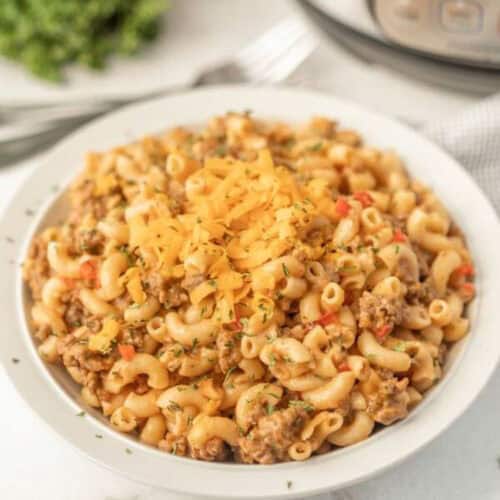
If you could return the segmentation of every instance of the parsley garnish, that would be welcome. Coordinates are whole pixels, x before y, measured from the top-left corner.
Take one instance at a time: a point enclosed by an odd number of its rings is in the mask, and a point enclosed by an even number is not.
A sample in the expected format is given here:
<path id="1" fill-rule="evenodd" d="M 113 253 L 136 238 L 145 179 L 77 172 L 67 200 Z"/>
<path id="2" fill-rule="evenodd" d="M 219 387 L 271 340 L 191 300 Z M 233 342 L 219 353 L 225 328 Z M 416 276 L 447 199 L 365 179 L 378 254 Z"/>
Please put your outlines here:
<path id="1" fill-rule="evenodd" d="M 14 357 L 12 358 L 11 359 L 12 363 L 17 364 L 21 361 L 18 358 Z"/>
<path id="2" fill-rule="evenodd" d="M 291 489 L 293 484 L 294 483 L 290 480 L 289 479 L 286 483 L 287 485 L 287 489 Z"/>
<path id="3" fill-rule="evenodd" d="M 167 408 L 168 410 L 173 412 L 177 411 L 181 411 L 181 407 L 174 401 L 169 401 Z"/>
<path id="4" fill-rule="evenodd" d="M 399 352 L 405 352 L 406 350 L 406 343 L 404 342 L 399 342 L 394 348 L 393 350 Z"/>
<path id="5" fill-rule="evenodd" d="M 128 448 L 126 448 L 125 451 L 127 454 L 132 454 L 132 450 Z"/>
<path id="6" fill-rule="evenodd" d="M 322 149 L 323 143 L 321 142 L 319 142 L 315 144 L 308 148 L 309 151 L 314 152 L 320 151 Z"/>
<path id="7" fill-rule="evenodd" d="M 222 145 L 217 146 L 214 151 L 214 154 L 218 156 L 223 156 L 227 154 L 227 149 L 225 145 L 224 144 L 220 144 Z"/>
<path id="8" fill-rule="evenodd" d="M 97 439 L 101 439 L 104 437 L 100 434 L 96 434 L 95 436 Z"/>
<path id="9" fill-rule="evenodd" d="M 287 277 L 291 276 L 290 275 L 289 271 L 287 267 L 283 262 L 282 264 L 282 268 L 285 276 Z"/>
<path id="10" fill-rule="evenodd" d="M 395 247 L 395 253 L 398 254 L 399 254 L 400 248 L 399 244 L 398 246 L 397 244 Z"/>
<path id="11" fill-rule="evenodd" d="M 229 369 L 226 373 L 225 376 L 223 383 L 223 386 L 227 386 L 226 385 L 230 388 L 234 387 L 232 385 L 232 384 L 227 385 L 227 381 L 228 382 L 231 375 L 234 371 L 237 368 L 234 366 L 230 368 Z"/>
<path id="12" fill-rule="evenodd" d="M 213 287 L 215 288 L 217 287 L 217 283 L 216 280 L 212 279 L 208 281 L 208 284 Z"/>
<path id="13" fill-rule="evenodd" d="M 314 407 L 305 401 L 301 400 L 290 400 L 288 404 L 289 404 L 289 407 L 296 407 L 301 408 L 308 412 L 310 412 L 314 411 Z"/>
<path id="14" fill-rule="evenodd" d="M 269 366 L 272 367 L 276 364 L 276 360 L 274 355 L 272 352 L 269 356 Z"/>
<path id="15" fill-rule="evenodd" d="M 84 417 L 86 415 L 85 411 L 80 411 L 80 412 L 75 415 L 79 417 Z"/>
<path id="16" fill-rule="evenodd" d="M 275 406 L 268 403 L 265 410 L 267 415 L 272 415 L 272 414 L 275 410 Z"/>
<path id="17" fill-rule="evenodd" d="M 280 399 L 280 396 L 276 394 L 272 393 L 267 393 L 268 396 L 271 396 L 277 399 Z"/>
<path id="18" fill-rule="evenodd" d="M 195 337 L 192 342 L 192 350 L 194 350 L 195 349 L 199 342 L 197 337 Z"/>

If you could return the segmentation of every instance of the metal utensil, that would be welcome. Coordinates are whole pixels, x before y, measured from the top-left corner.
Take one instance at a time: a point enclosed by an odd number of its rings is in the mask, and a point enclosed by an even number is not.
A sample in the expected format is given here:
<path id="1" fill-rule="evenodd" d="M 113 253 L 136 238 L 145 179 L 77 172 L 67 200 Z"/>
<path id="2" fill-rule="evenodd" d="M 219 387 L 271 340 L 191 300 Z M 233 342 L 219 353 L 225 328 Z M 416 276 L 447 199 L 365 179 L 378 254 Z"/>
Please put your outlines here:
<path id="1" fill-rule="evenodd" d="M 280 23 L 235 54 L 234 58 L 201 72 L 186 88 L 192 88 L 204 85 L 226 83 L 277 83 L 284 80 L 313 52 L 317 45 L 316 39 L 299 17 L 292 17 Z M 94 102 L 84 101 L 70 103 L 21 107 L 0 105 L 0 164 L 5 157 L 10 161 L 14 158 L 19 159 L 39 141 L 46 142 L 48 136 L 53 141 L 90 119 L 130 103 L 144 100 L 173 90 L 151 93 L 132 100 L 121 100 Z"/>

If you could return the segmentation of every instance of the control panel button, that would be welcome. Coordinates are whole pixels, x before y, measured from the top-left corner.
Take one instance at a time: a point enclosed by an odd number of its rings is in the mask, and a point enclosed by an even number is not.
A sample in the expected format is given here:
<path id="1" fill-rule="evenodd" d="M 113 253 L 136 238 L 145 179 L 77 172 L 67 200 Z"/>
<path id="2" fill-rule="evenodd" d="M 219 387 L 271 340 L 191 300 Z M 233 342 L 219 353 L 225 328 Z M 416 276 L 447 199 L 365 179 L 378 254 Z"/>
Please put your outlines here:
<path id="1" fill-rule="evenodd" d="M 418 0 L 398 0 L 394 6 L 394 14 L 398 17 L 410 21 L 417 21 L 420 16 L 420 8 Z"/>
<path id="2" fill-rule="evenodd" d="M 482 30 L 482 7 L 475 2 L 468 0 L 446 0 L 442 3 L 441 10 L 441 21 L 444 28 L 449 32 L 464 33 L 476 33 Z"/>

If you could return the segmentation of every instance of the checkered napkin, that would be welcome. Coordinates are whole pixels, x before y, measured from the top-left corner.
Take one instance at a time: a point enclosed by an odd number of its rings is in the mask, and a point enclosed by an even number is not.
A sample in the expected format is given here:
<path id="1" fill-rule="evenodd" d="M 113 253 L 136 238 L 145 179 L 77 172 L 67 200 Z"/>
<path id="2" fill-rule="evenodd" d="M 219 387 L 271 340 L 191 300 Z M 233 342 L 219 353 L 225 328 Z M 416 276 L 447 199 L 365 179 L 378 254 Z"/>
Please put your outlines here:
<path id="1" fill-rule="evenodd" d="M 483 101 L 479 104 L 472 107 L 451 119 L 427 126 L 423 131 L 427 136 L 446 150 L 453 156 L 467 169 L 490 199 L 499 214 L 500 214 L 500 93 Z"/>

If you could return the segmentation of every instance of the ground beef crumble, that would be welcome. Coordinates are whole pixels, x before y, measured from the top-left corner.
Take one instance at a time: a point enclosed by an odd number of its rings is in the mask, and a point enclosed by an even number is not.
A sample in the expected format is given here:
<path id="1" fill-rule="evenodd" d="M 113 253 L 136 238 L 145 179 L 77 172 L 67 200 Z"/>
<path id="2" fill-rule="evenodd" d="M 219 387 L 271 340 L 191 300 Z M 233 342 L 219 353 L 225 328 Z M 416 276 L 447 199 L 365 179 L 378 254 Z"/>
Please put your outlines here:
<path id="1" fill-rule="evenodd" d="M 408 413 L 407 407 L 409 402 L 409 397 L 406 391 L 408 384 L 408 379 L 406 378 L 399 380 L 395 377 L 391 377 L 381 382 L 376 393 L 372 395 L 368 396 L 368 403 L 367 412 L 375 421 L 384 425 L 389 425 L 398 420 L 406 417 Z"/>
<path id="2" fill-rule="evenodd" d="M 222 462 L 228 460 L 231 455 L 230 450 L 228 446 L 222 439 L 217 437 L 213 437 L 207 441 L 200 447 L 191 447 L 190 450 L 191 457 L 197 459 L 207 461 L 213 461 Z"/>
<path id="3" fill-rule="evenodd" d="M 223 329 L 217 337 L 216 344 L 218 355 L 218 362 L 222 372 L 225 373 L 230 369 L 236 366 L 242 360 L 242 355 L 239 347 L 241 334 L 239 332 Z"/>
<path id="4" fill-rule="evenodd" d="M 271 415 L 261 417 L 255 427 L 248 432 L 246 436 L 240 438 L 238 443 L 239 447 L 238 453 L 238 457 L 242 462 L 249 463 L 270 464 L 279 461 L 288 461 L 288 448 L 299 439 L 299 434 L 303 427 L 306 417 L 306 411 L 300 408 L 288 408 L 288 409 L 276 411 Z"/>
<path id="5" fill-rule="evenodd" d="M 59 339 L 57 347 L 60 356 L 61 354 L 63 363 L 67 367 L 74 367 L 79 368 L 84 376 L 89 372 L 109 371 L 118 357 L 118 356 L 112 352 L 106 356 L 89 350 L 84 336 L 76 336 L 73 332 Z"/>
<path id="6" fill-rule="evenodd" d="M 50 269 L 47 258 L 47 243 L 43 237 L 39 236 L 34 238 L 28 253 L 28 259 L 24 265 L 23 272 L 24 277 L 27 282 L 32 294 L 34 300 L 40 300 L 41 296 L 41 292 L 44 284 L 50 276 Z"/>
<path id="7" fill-rule="evenodd" d="M 393 327 L 402 321 L 404 305 L 400 299 L 389 299 L 386 297 L 375 295 L 365 290 L 359 300 L 358 324 L 360 328 L 366 328 L 374 331 L 386 325 Z"/>
<path id="8" fill-rule="evenodd" d="M 167 432 L 164 439 L 158 443 L 158 447 L 162 450 L 167 452 L 173 454 L 180 456 L 186 456 L 188 452 L 188 445 L 187 440 L 185 436 L 181 436 L 170 432 Z"/>
<path id="9" fill-rule="evenodd" d="M 428 279 L 426 281 L 414 283 L 408 286 L 407 292 L 405 298 L 408 303 L 412 305 L 428 305 L 437 297 L 437 293 L 432 285 Z"/>

